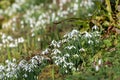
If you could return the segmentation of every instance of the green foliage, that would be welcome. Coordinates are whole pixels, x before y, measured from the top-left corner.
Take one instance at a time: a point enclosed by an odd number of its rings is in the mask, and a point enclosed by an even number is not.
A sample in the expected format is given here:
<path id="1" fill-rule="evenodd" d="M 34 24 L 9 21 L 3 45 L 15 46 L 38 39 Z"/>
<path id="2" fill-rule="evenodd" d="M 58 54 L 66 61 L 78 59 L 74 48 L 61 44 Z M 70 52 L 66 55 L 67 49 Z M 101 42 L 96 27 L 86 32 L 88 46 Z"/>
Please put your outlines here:
<path id="1" fill-rule="evenodd" d="M 89 4 L 86 2 L 91 0 L 79 0 L 73 4 L 74 1 L 68 2 L 64 4 L 62 9 L 59 4 L 61 0 L 56 0 L 58 4 L 53 4 L 51 0 L 26 0 L 16 8 L 11 5 L 15 3 L 15 0 L 2 0 L 0 3 L 0 15 L 2 15 L 5 20 L 0 19 L 1 20 L 0 25 L 1 28 L 0 33 L 0 55 L 1 57 L 0 62 L 2 62 L 0 71 L 1 70 L 0 74 L 7 73 L 6 68 L 7 64 L 4 62 L 7 58 L 11 61 L 13 57 L 17 59 L 16 65 L 23 59 L 26 59 L 28 65 L 30 62 L 28 61 L 36 55 L 41 56 L 48 59 L 45 61 L 41 61 L 41 64 L 34 68 L 30 72 L 20 68 L 17 72 L 18 77 L 14 76 L 10 77 L 4 77 L 8 80 L 38 80 L 36 79 L 43 80 L 99 80 L 119 80 L 120 70 L 119 68 L 120 64 L 120 38 L 119 36 L 120 32 L 119 27 L 120 29 L 120 12 L 118 8 L 120 0 L 105 0 L 102 3 L 101 0 L 92 0 Z M 71 9 L 78 3 L 78 10 Z M 6 69 L 2 71 L 3 63 Z M 72 30 L 73 32 L 67 33 Z M 48 48 L 44 51 L 42 50 Z"/>

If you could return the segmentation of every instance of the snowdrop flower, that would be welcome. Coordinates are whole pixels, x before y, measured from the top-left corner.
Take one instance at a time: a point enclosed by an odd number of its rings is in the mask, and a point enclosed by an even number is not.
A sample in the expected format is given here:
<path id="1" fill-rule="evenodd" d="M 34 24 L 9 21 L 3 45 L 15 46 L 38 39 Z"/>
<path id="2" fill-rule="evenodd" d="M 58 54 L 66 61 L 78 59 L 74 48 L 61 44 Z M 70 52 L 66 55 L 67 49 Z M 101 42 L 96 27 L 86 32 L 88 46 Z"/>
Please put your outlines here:
<path id="1" fill-rule="evenodd" d="M 34 37 L 35 35 L 33 32 L 31 36 Z"/>
<path id="2" fill-rule="evenodd" d="M 69 73 L 67 72 L 69 71 L 65 70 L 66 73 Z"/>
<path id="3" fill-rule="evenodd" d="M 70 55 L 68 53 L 64 55 L 66 57 L 70 57 Z"/>
<path id="4" fill-rule="evenodd" d="M 5 68 L 3 65 L 0 65 L 0 72 L 2 72 Z"/>
<path id="5" fill-rule="evenodd" d="M 52 13 L 52 21 L 56 20 L 55 19 L 55 13 Z"/>
<path id="6" fill-rule="evenodd" d="M 66 68 L 68 66 L 65 64 L 64 63 L 63 68 Z"/>
<path id="7" fill-rule="evenodd" d="M 86 49 L 82 48 L 78 51 L 84 52 L 85 50 Z"/>
<path id="8" fill-rule="evenodd" d="M 60 64 L 58 60 L 56 60 L 53 62 L 57 65 L 59 65 Z M 54 58 L 53 57 L 53 59 L 54 59 Z"/>
<path id="9" fill-rule="evenodd" d="M 94 41 L 90 40 L 89 39 L 88 44 L 93 44 L 93 42 Z"/>
<path id="10" fill-rule="evenodd" d="M 72 71 L 76 71 L 76 67 L 75 69 L 73 66 Z"/>
<path id="11" fill-rule="evenodd" d="M 71 62 L 68 63 L 66 63 L 69 68 L 70 69 L 75 68 L 73 66 L 75 65 Z"/>
<path id="12" fill-rule="evenodd" d="M 73 57 L 78 58 L 80 56 L 78 54 L 74 54 Z"/>
<path id="13" fill-rule="evenodd" d="M 96 31 L 92 34 L 96 37 L 99 37 L 100 36 L 100 32 Z"/>
<path id="14" fill-rule="evenodd" d="M 15 16 L 13 19 L 12 17 L 12 21 L 15 22 L 17 22 L 15 21 L 17 20 Z"/>
<path id="15" fill-rule="evenodd" d="M 80 4 L 80 7 L 86 7 L 88 10 L 88 8 L 93 6 L 95 4 L 91 1 L 93 0 L 82 0 Z"/>
<path id="16" fill-rule="evenodd" d="M 6 39 L 2 39 L 2 43 L 5 44 L 5 43 L 9 43 L 10 42 Z"/>
<path id="17" fill-rule="evenodd" d="M 35 68 L 37 64 L 39 64 L 37 60 L 33 58 L 29 61 L 33 64 L 34 64 Z"/>
<path id="18" fill-rule="evenodd" d="M 50 4 L 49 7 L 51 10 L 53 6 Z"/>
<path id="19" fill-rule="evenodd" d="M 43 50 L 41 54 L 43 54 L 44 55 L 49 53 L 50 49 L 48 48 L 47 47 L 44 51 Z"/>
<path id="20" fill-rule="evenodd" d="M 96 44 L 97 43 L 101 42 L 99 40 L 95 40 Z"/>
<path id="21" fill-rule="evenodd" d="M 7 60 L 6 59 L 5 63 L 9 63 L 11 61 Z"/>
<path id="22" fill-rule="evenodd" d="M 76 30 L 72 30 L 71 35 L 72 36 L 76 35 L 80 32 Z"/>
<path id="23" fill-rule="evenodd" d="M 12 27 L 12 31 L 15 31 L 15 29 L 16 28 Z"/>
<path id="24" fill-rule="evenodd" d="M 87 38 L 91 38 L 92 36 L 92 35 L 85 31 L 85 35 L 83 35 Z"/>
<path id="25" fill-rule="evenodd" d="M 13 43 L 10 43 L 9 46 L 11 48 L 17 47 L 17 45 Z"/>
<path id="26" fill-rule="evenodd" d="M 58 42 L 62 44 L 68 42 L 70 41 L 67 39 L 63 39 Z"/>
<path id="27" fill-rule="evenodd" d="M 31 57 L 33 58 L 28 61 L 30 62 L 28 62 L 25 60 L 20 61 L 19 65 L 18 63 L 18 68 L 16 69 L 23 69 L 24 71 L 33 72 L 33 69 L 37 67 L 39 63 L 40 64 L 44 58 L 41 56 L 41 57 L 37 55 L 38 56 Z"/>
<path id="28" fill-rule="evenodd" d="M 99 70 L 99 66 L 97 64 L 95 67 L 96 72 L 97 71 Z"/>
<path id="29" fill-rule="evenodd" d="M 101 65 L 102 63 L 102 59 L 99 59 L 98 61 L 98 65 Z"/>
<path id="30" fill-rule="evenodd" d="M 34 27 L 33 24 L 30 24 L 30 27 L 33 28 Z"/>
<path id="31" fill-rule="evenodd" d="M 10 72 L 7 72 L 6 75 L 7 78 L 11 78 L 12 76 Z"/>
<path id="32" fill-rule="evenodd" d="M 60 58 L 60 63 L 65 62 L 66 62 L 65 59 L 64 55 L 63 57 Z"/>
<path id="33" fill-rule="evenodd" d="M 69 33 L 64 35 L 64 38 L 70 38 L 77 37 L 77 36 L 79 32 L 80 31 L 74 30 L 73 30 Z"/>
<path id="34" fill-rule="evenodd" d="M 50 53 L 55 55 L 59 53 L 60 55 L 61 51 L 57 49 L 53 49 L 52 51 L 54 52 Z"/>
<path id="35" fill-rule="evenodd" d="M 14 57 L 12 61 L 15 62 L 16 62 L 16 59 Z"/>
<path id="36" fill-rule="evenodd" d="M 42 24 L 44 24 L 44 21 L 42 19 L 41 21 L 37 21 L 35 25 L 36 26 L 38 27 L 39 26 Z M 32 29 L 34 27 L 32 23 L 31 25 Z"/>
<path id="37" fill-rule="evenodd" d="M 21 26 L 22 30 L 24 27 L 23 23 Z"/>
<path id="38" fill-rule="evenodd" d="M 75 11 L 78 10 L 78 4 L 76 2 L 74 5 L 74 9 Z"/>
<path id="39" fill-rule="evenodd" d="M 60 43 L 54 40 L 53 40 L 50 45 L 51 46 L 58 47 L 59 48 L 60 47 Z"/>
<path id="40" fill-rule="evenodd" d="M 23 77 L 27 78 L 29 76 L 26 74 L 24 74 Z"/>
<path id="41" fill-rule="evenodd" d="M 18 38 L 18 43 L 23 43 L 24 42 L 24 38 L 23 37 L 19 37 L 21 38 Z"/>
<path id="42" fill-rule="evenodd" d="M 92 28 L 92 30 L 97 30 L 98 28 L 98 26 L 94 25 Z"/>
<path id="43" fill-rule="evenodd" d="M 23 67 L 27 62 L 26 60 L 21 60 L 18 65 L 19 67 Z"/>
<path id="44" fill-rule="evenodd" d="M 64 48 L 66 49 L 70 49 L 68 50 L 75 49 L 77 48 L 74 46 L 68 46 L 66 47 Z"/>
<path id="45" fill-rule="evenodd" d="M 88 13 L 88 16 L 92 16 L 92 14 L 90 13 Z"/>
<path id="46" fill-rule="evenodd" d="M 8 40 L 13 41 L 13 40 L 12 36 L 7 36 L 7 38 Z"/>
<path id="47" fill-rule="evenodd" d="M 20 24 L 23 25 L 24 23 L 23 19 L 22 21 L 21 19 Z"/>
<path id="48" fill-rule="evenodd" d="M 2 34 L 2 37 L 0 38 L 5 39 L 7 37 L 6 34 Z"/>
<path id="49" fill-rule="evenodd" d="M 19 10 L 21 9 L 19 5 L 15 4 L 13 4 L 12 7 Z"/>
<path id="50" fill-rule="evenodd" d="M 38 56 L 38 55 L 33 57 L 33 56 L 31 60 L 33 60 L 33 62 L 35 61 L 35 64 L 40 64 L 45 58 L 41 56 Z M 33 59 L 34 59 L 34 60 Z M 36 60 L 36 61 L 35 60 Z"/>

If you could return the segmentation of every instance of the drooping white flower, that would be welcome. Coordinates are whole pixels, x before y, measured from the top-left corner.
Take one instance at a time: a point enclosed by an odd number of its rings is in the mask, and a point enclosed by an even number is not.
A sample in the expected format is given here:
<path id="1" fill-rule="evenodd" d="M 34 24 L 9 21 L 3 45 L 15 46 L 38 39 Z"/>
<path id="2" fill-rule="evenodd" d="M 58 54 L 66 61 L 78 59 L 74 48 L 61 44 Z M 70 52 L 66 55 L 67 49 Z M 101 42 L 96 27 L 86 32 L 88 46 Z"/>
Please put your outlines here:
<path id="1" fill-rule="evenodd" d="M 54 21 L 56 16 L 55 13 L 52 13 L 52 21 Z"/>
<path id="2" fill-rule="evenodd" d="M 83 35 L 87 38 L 91 38 L 93 36 L 91 34 L 85 31 L 85 35 Z"/>
<path id="3" fill-rule="evenodd" d="M 78 58 L 80 56 L 78 54 L 74 54 L 73 57 Z"/>
<path id="4" fill-rule="evenodd" d="M 10 48 L 14 48 L 18 46 L 17 45 L 13 43 L 10 43 L 9 46 Z"/>
<path id="5" fill-rule="evenodd" d="M 13 40 L 12 36 L 7 36 L 7 38 L 8 40 L 13 41 Z"/>
<path id="6" fill-rule="evenodd" d="M 86 7 L 87 10 L 88 8 L 93 6 L 94 4 L 95 3 L 91 0 L 82 0 L 80 4 L 80 7 Z"/>
<path id="7" fill-rule="evenodd" d="M 58 49 L 53 49 L 51 54 L 57 55 L 55 54 L 60 54 L 62 52 Z"/>
<path id="8" fill-rule="evenodd" d="M 66 53 L 68 54 L 63 55 L 66 57 L 70 57 L 70 54 Z"/>
<path id="9" fill-rule="evenodd" d="M 18 38 L 18 43 L 23 43 L 24 42 L 24 38 L 23 37 L 19 37 L 21 38 Z"/>
<path id="10" fill-rule="evenodd" d="M 80 32 L 76 30 L 72 30 L 71 32 L 64 35 L 64 38 L 70 38 L 77 37 L 79 33 Z"/>
<path id="11" fill-rule="evenodd" d="M 67 72 L 69 71 L 65 70 L 66 73 L 69 73 Z"/>
<path id="12" fill-rule="evenodd" d="M 29 76 L 26 74 L 24 74 L 23 77 L 27 78 Z"/>
<path id="13" fill-rule="evenodd" d="M 78 10 L 78 4 L 76 2 L 74 5 L 74 9 L 75 11 Z"/>
<path id="14" fill-rule="evenodd" d="M 43 50 L 41 54 L 43 54 L 44 55 L 49 53 L 50 49 L 48 48 L 47 47 L 44 51 Z"/>
<path id="15" fill-rule="evenodd" d="M 53 39 L 50 45 L 51 46 L 57 47 L 58 49 L 60 47 L 60 43 L 54 40 Z"/>
<path id="16" fill-rule="evenodd" d="M 75 49 L 76 49 L 76 47 L 72 45 L 73 46 L 68 46 L 64 48 L 66 49 L 70 49 L 68 50 Z"/>
<path id="17" fill-rule="evenodd" d="M 30 36 L 34 37 L 35 35 L 35 33 L 31 33 L 33 34 Z"/>
<path id="18" fill-rule="evenodd" d="M 99 59 L 98 62 L 99 65 L 103 64 L 102 63 L 102 59 Z"/>
<path id="19" fill-rule="evenodd" d="M 86 49 L 82 48 L 78 51 L 80 51 L 84 52 L 85 50 Z"/>
<path id="20" fill-rule="evenodd" d="M 2 65 L 0 65 L 0 73 L 6 68 Z"/>
<path id="21" fill-rule="evenodd" d="M 92 28 L 92 30 L 97 30 L 98 28 L 98 26 L 94 25 Z"/>
<path id="22" fill-rule="evenodd" d="M 92 40 L 88 40 L 88 44 L 93 44 L 93 41 Z"/>
<path id="23" fill-rule="evenodd" d="M 40 41 L 42 39 L 39 38 L 36 40 Z"/>
<path id="24" fill-rule="evenodd" d="M 95 67 L 96 72 L 97 71 L 99 70 L 99 66 L 97 64 Z"/>
<path id="25" fill-rule="evenodd" d="M 5 39 L 7 37 L 6 34 L 2 34 L 2 37 L 0 38 Z"/>
<path id="26" fill-rule="evenodd" d="M 16 59 L 14 57 L 12 61 L 15 62 L 16 62 Z"/>

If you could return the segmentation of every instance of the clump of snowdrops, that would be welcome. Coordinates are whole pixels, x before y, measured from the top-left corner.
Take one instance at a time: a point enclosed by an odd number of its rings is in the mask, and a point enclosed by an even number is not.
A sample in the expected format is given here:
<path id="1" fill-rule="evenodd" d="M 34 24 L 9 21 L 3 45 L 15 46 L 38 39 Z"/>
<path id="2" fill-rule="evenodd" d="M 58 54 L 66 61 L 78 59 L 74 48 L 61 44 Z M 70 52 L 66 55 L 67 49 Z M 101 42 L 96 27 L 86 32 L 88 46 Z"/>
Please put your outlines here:
<path id="1" fill-rule="evenodd" d="M 43 66 L 44 67 L 46 63 L 47 62 L 43 62 L 47 60 L 43 57 L 38 55 L 37 55 L 33 57 L 28 61 L 23 59 L 23 61 L 22 59 L 19 63 L 15 60 L 17 59 L 10 60 L 6 60 L 5 63 L 6 64 L 1 64 L 0 67 L 0 79 L 3 80 L 37 80 L 38 77 L 37 76 L 40 72 Z"/>
<path id="2" fill-rule="evenodd" d="M 81 66 L 85 66 L 89 59 L 93 57 L 97 52 L 100 48 L 101 41 L 100 38 L 100 31 L 99 33 L 98 28 L 97 26 L 93 26 L 93 28 L 91 32 L 85 32 L 87 31 L 81 32 L 77 30 L 75 30 L 75 29 L 68 33 L 64 35 L 63 39 L 59 40 L 60 41 L 53 40 L 50 45 L 50 48 L 48 48 L 44 51 L 41 53 L 45 55 L 45 54 L 52 53 L 49 55 L 53 56 L 51 57 L 53 61 L 53 63 L 54 63 L 59 66 L 60 66 L 60 72 L 63 74 L 70 74 L 74 71 L 79 71 Z"/>

